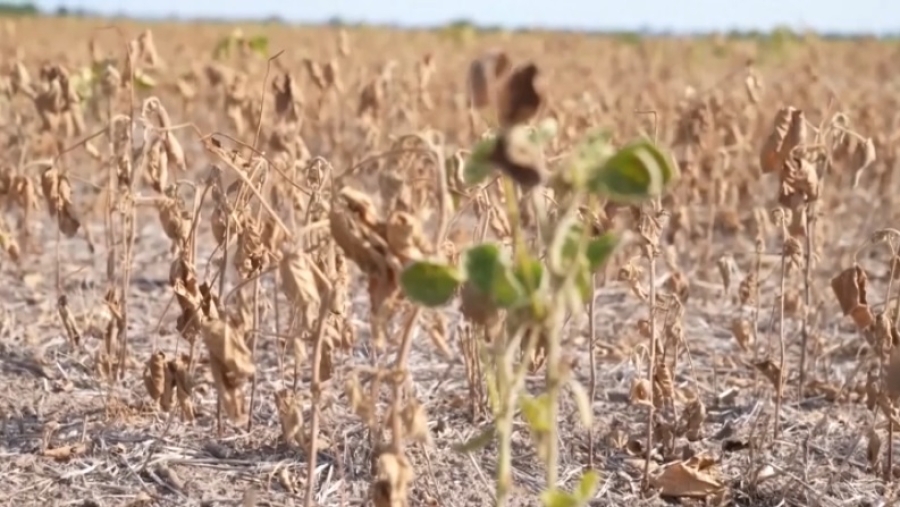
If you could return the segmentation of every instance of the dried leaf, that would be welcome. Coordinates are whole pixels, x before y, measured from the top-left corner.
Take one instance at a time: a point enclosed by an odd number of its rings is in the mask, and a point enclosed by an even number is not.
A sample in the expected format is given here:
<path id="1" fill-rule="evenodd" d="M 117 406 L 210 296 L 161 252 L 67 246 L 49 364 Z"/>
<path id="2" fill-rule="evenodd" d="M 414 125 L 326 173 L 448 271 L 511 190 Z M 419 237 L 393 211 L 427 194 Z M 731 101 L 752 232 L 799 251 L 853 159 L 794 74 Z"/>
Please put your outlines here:
<path id="1" fill-rule="evenodd" d="M 303 446 L 303 441 L 304 437 L 303 428 L 304 423 L 302 413 L 295 399 L 293 391 L 286 389 L 275 392 L 275 400 L 282 428 L 282 436 L 286 444 Z"/>
<path id="2" fill-rule="evenodd" d="M 42 456 L 52 458 L 58 461 L 66 461 L 85 452 L 86 448 L 85 444 L 79 443 L 78 444 L 68 445 L 64 445 L 56 448 L 43 450 Z"/>
<path id="3" fill-rule="evenodd" d="M 537 113 L 543 101 L 535 86 L 535 80 L 539 72 L 536 64 L 531 63 L 515 68 L 498 90 L 497 104 L 498 116 L 501 127 L 507 127 L 524 124 L 533 118 Z"/>
<path id="4" fill-rule="evenodd" d="M 243 385 L 255 372 L 255 367 L 251 360 L 251 354 L 242 336 L 229 324 L 221 320 L 206 320 L 201 325 L 201 335 L 210 354 L 210 365 L 218 394 L 229 417 L 236 423 L 241 423 L 246 417 L 243 393 L 240 392 Z"/>
<path id="5" fill-rule="evenodd" d="M 651 478 L 651 485 L 660 490 L 660 495 L 667 497 L 682 497 L 705 498 L 722 492 L 724 488 L 723 483 L 706 472 L 690 466 L 683 462 L 677 462 L 664 468 Z"/>
<path id="6" fill-rule="evenodd" d="M 831 280 L 831 287 L 841 307 L 843 314 L 851 317 L 859 329 L 865 329 L 874 323 L 874 317 L 868 305 L 866 289 L 867 281 L 866 273 L 858 264 L 846 269 Z"/>
<path id="7" fill-rule="evenodd" d="M 742 351 L 747 352 L 750 350 L 754 343 L 754 339 L 752 326 L 749 320 L 745 319 L 736 319 L 732 321 L 731 330 Z"/>
<path id="8" fill-rule="evenodd" d="M 636 378 L 632 383 L 629 395 L 629 400 L 631 404 L 650 405 L 652 393 L 652 386 L 648 380 L 644 378 Z"/>
<path id="9" fill-rule="evenodd" d="M 766 377 L 772 384 L 775 389 L 778 390 L 783 381 L 782 377 L 782 373 L 778 365 L 768 359 L 755 363 L 754 362 L 754 367 Z"/>
<path id="10" fill-rule="evenodd" d="M 777 112 L 774 120 L 772 129 L 760 153 L 760 165 L 764 173 L 776 172 L 780 172 L 785 160 L 785 149 L 784 151 L 785 140 L 791 125 L 793 115 L 796 110 L 792 107 L 783 107 Z"/>
<path id="11" fill-rule="evenodd" d="M 414 478 L 413 468 L 405 456 L 383 451 L 378 457 L 375 466 L 375 477 L 370 487 L 370 495 L 376 507 L 398 507 L 407 505 L 408 488 Z"/>
<path id="12" fill-rule="evenodd" d="M 470 63 L 467 76 L 469 96 L 472 107 L 479 109 L 486 107 L 494 101 L 495 81 L 506 73 L 510 65 L 510 60 L 504 52 L 497 50 L 493 50 Z"/>

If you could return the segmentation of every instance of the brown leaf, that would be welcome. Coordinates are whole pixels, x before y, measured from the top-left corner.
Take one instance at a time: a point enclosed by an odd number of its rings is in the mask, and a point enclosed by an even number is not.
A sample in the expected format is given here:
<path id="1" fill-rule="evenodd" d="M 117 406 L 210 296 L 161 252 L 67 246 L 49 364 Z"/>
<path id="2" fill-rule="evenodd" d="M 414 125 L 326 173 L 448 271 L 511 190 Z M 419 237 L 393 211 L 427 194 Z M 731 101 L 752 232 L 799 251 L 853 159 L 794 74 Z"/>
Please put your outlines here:
<path id="1" fill-rule="evenodd" d="M 873 164 L 877 159 L 876 151 L 874 143 L 871 138 L 866 138 L 864 143 L 857 145 L 854 155 L 854 160 L 856 163 L 856 168 L 854 172 L 852 183 L 852 187 L 856 188 L 858 185 L 863 172 Z"/>
<path id="2" fill-rule="evenodd" d="M 178 357 L 168 361 L 167 366 L 168 373 L 170 378 L 169 382 L 175 386 L 175 390 L 182 412 L 182 418 L 186 421 L 194 421 L 194 410 L 192 401 L 193 383 L 188 366 L 190 357 L 186 354 L 182 354 Z"/>
<path id="3" fill-rule="evenodd" d="M 859 329 L 865 329 L 874 323 L 874 317 L 867 303 L 866 292 L 867 277 L 865 272 L 858 264 L 846 269 L 831 280 L 831 286 L 845 316 L 850 315 Z"/>
<path id="4" fill-rule="evenodd" d="M 289 445 L 298 445 L 302 446 L 304 437 L 303 430 L 304 422 L 302 412 L 295 399 L 293 392 L 287 389 L 275 392 L 275 400 L 282 428 L 282 435 L 285 442 Z"/>
<path id="5" fill-rule="evenodd" d="M 629 400 L 631 404 L 645 405 L 649 406 L 652 394 L 652 387 L 648 379 L 642 378 L 637 378 L 633 380 L 629 395 Z"/>
<path id="6" fill-rule="evenodd" d="M 780 367 L 770 360 L 768 359 L 755 363 L 754 362 L 754 367 L 768 379 L 772 383 L 773 387 L 777 390 L 783 381 Z"/>
<path id="7" fill-rule="evenodd" d="M 376 507 L 397 507 L 407 505 L 408 488 L 414 477 L 413 468 L 405 456 L 383 451 L 378 457 L 375 466 L 375 478 L 370 487 L 370 495 Z"/>
<path id="8" fill-rule="evenodd" d="M 782 163 L 790 158 L 793 149 L 806 143 L 808 134 L 807 123 L 803 111 L 798 109 L 790 108 L 790 115 L 789 126 L 779 152 L 779 157 Z M 783 167 L 778 168 L 783 170 Z"/>
<path id="9" fill-rule="evenodd" d="M 424 405 L 415 400 L 411 400 L 401 411 L 401 417 L 405 431 L 404 437 L 416 442 L 427 443 L 431 442 L 431 436 L 429 431 L 427 414 Z"/>
<path id="10" fill-rule="evenodd" d="M 772 129 L 760 153 L 760 163 L 763 173 L 780 172 L 784 163 L 784 148 L 785 139 L 791 126 L 791 122 L 792 116 L 795 110 L 793 107 L 783 107 L 777 112 L 774 120 Z"/>
<path id="11" fill-rule="evenodd" d="M 658 474 L 651 478 L 651 485 L 660 490 L 660 495 L 668 497 L 681 497 L 704 498 L 722 492 L 724 488 L 723 483 L 705 471 L 702 471 L 683 462 L 677 462 L 662 469 Z"/>
<path id="12" fill-rule="evenodd" d="M 85 452 L 86 448 L 85 444 L 79 443 L 78 444 L 66 445 L 51 449 L 47 449 L 42 452 L 42 456 L 52 458 L 58 461 L 65 461 L 70 459 Z"/>
<path id="13" fill-rule="evenodd" d="M 682 417 L 684 421 L 684 425 L 686 437 L 689 441 L 696 441 L 702 439 L 702 425 L 706 418 L 706 407 L 698 397 L 694 397 L 685 408 Z"/>
<path id="14" fill-rule="evenodd" d="M 246 417 L 243 394 L 241 389 L 246 380 L 253 376 L 255 372 L 255 367 L 251 359 L 251 354 L 241 334 L 236 331 L 230 324 L 220 320 L 206 320 L 201 325 L 201 335 L 210 354 L 210 366 L 218 393 L 227 414 L 234 422 L 241 423 Z"/>
<path id="15" fill-rule="evenodd" d="M 750 321 L 746 319 L 736 319 L 732 321 L 731 331 L 743 352 L 748 352 L 754 341 L 753 332 Z"/>
<path id="16" fill-rule="evenodd" d="M 498 91 L 497 101 L 498 119 L 502 128 L 526 123 L 536 115 L 542 103 L 542 98 L 535 87 L 535 80 L 539 72 L 536 64 L 530 63 L 516 68 L 505 80 Z"/>
<path id="17" fill-rule="evenodd" d="M 393 211 L 385 224 L 385 238 L 392 253 L 403 263 L 413 260 L 420 260 L 431 248 L 423 233 L 419 219 L 413 214 L 401 211 Z"/>
<path id="18" fill-rule="evenodd" d="M 170 381 L 167 369 L 167 361 L 165 355 L 162 351 L 158 351 L 151 356 L 146 363 L 143 375 L 143 380 L 148 393 L 153 401 L 159 404 L 160 408 L 167 412 L 171 407 L 173 391 L 169 385 Z"/>
<path id="19" fill-rule="evenodd" d="M 885 388 L 888 395 L 892 400 L 896 401 L 900 396 L 900 347 L 895 346 L 891 349 L 889 361 L 884 371 L 885 373 Z"/>
<path id="20" fill-rule="evenodd" d="M 282 289 L 288 300 L 299 310 L 306 320 L 305 325 L 311 325 L 314 321 L 318 312 L 320 302 L 320 296 L 317 284 L 311 267 L 309 255 L 300 250 L 295 250 L 285 254 L 279 264 L 279 274 L 282 284 Z"/>
<path id="21" fill-rule="evenodd" d="M 487 107 L 493 100 L 493 91 L 496 87 L 494 83 L 499 78 L 506 73 L 510 65 L 510 60 L 504 52 L 497 50 L 493 50 L 470 62 L 467 79 L 471 106 L 477 109 Z"/>

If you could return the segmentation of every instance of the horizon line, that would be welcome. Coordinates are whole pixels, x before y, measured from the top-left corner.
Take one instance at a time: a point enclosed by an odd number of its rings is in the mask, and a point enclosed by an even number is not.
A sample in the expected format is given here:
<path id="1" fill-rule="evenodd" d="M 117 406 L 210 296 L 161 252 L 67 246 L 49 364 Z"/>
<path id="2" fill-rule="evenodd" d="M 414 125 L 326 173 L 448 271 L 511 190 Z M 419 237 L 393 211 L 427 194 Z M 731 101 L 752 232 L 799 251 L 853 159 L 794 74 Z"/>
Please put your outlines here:
<path id="1" fill-rule="evenodd" d="M 367 21 L 363 19 L 349 19 L 336 15 L 326 19 L 312 20 L 290 18 L 275 14 L 251 17 L 243 16 L 212 15 L 208 16 L 198 15 L 188 16 L 175 13 L 165 14 L 144 14 L 128 13 L 123 11 L 106 13 L 94 10 L 61 6 L 54 10 L 48 10 L 32 4 L 18 4 L 27 9 L 33 7 L 33 11 L 16 12 L 16 4 L 0 4 L 0 18 L 31 17 L 99 19 L 154 23 L 159 22 L 227 24 L 253 23 L 258 24 L 275 24 L 300 27 L 364 27 L 389 29 L 401 31 L 429 31 L 451 28 L 456 25 L 467 26 L 476 31 L 506 31 L 516 33 L 539 32 L 598 35 L 629 35 L 647 37 L 684 36 L 688 37 L 721 35 L 736 37 L 770 36 L 780 34 L 799 36 L 811 34 L 825 38 L 844 39 L 868 38 L 891 39 L 900 37 L 900 29 L 893 31 L 821 30 L 810 27 L 796 27 L 789 24 L 776 24 L 767 29 L 734 27 L 715 29 L 683 29 L 646 26 L 641 28 L 605 27 L 590 28 L 555 25 L 503 25 L 495 23 L 480 23 L 474 20 L 465 18 L 448 19 L 442 22 L 421 23 L 396 21 Z"/>

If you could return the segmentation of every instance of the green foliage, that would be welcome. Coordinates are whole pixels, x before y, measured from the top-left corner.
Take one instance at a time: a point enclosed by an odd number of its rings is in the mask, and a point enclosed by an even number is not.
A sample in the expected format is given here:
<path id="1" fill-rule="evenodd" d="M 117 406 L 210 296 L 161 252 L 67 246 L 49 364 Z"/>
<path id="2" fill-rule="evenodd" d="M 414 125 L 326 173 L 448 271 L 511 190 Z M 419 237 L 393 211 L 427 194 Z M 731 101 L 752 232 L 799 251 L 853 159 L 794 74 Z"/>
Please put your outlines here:
<path id="1" fill-rule="evenodd" d="M 268 57 L 269 40 L 267 36 L 263 35 L 257 35 L 247 39 L 239 29 L 235 31 L 219 40 L 213 49 L 213 58 L 217 60 L 228 58 L 238 46 L 242 46 L 262 58 Z"/>
<path id="2" fill-rule="evenodd" d="M 592 427 L 593 413 L 588 391 L 560 366 L 561 329 L 564 314 L 580 311 L 592 297 L 593 275 L 609 261 L 619 244 L 619 237 L 612 230 L 598 236 L 582 212 L 606 200 L 635 204 L 661 196 L 678 179 L 678 171 L 670 156 L 648 140 L 636 141 L 616 150 L 607 131 L 592 132 L 572 151 L 567 164 L 553 168 L 548 186 L 555 190 L 556 213 L 545 213 L 539 192 L 531 192 L 542 245 L 530 250 L 520 230 L 513 230 L 513 249 L 494 241 L 473 245 L 463 253 L 459 274 L 451 267 L 438 264 L 417 263 L 404 270 L 402 286 L 409 299 L 430 307 L 448 303 L 463 282 L 464 299 L 506 310 L 505 325 L 490 338 L 491 359 L 483 358 L 483 372 L 495 425 L 455 448 L 464 453 L 483 448 L 496 437 L 501 458 L 498 464 L 498 502 L 503 503 L 511 478 L 510 437 L 516 405 L 528 425 L 536 452 L 547 468 L 549 483 L 555 480 L 558 403 L 559 388 L 567 385 L 577 406 L 582 426 Z M 489 134 L 476 143 L 462 169 L 462 178 L 469 187 L 479 185 L 495 173 L 497 137 Z M 546 359 L 548 391 L 534 396 L 522 395 L 528 360 L 514 366 L 521 345 L 543 347 Z M 596 492 L 598 475 L 590 470 L 572 494 L 552 487 L 540 495 L 545 507 L 585 507 Z M 538 149 L 557 135 L 558 125 L 548 118 L 534 127 L 517 125 L 528 130 L 524 143 L 534 143 Z M 519 224 L 521 202 L 528 202 L 512 196 L 516 189 L 510 175 L 503 173 L 509 223 Z M 456 28 L 469 29 L 468 24 Z"/>
<path id="3" fill-rule="evenodd" d="M 589 172 L 587 184 L 590 191 L 606 195 L 617 201 L 630 203 L 639 202 L 659 195 L 677 178 L 677 169 L 667 155 L 649 141 L 638 141 L 623 148 Z"/>
<path id="4" fill-rule="evenodd" d="M 250 50 L 264 58 L 267 57 L 268 53 L 269 41 L 267 37 L 262 35 L 258 35 L 248 40 L 247 44 Z"/>
<path id="5" fill-rule="evenodd" d="M 479 29 L 471 22 L 467 20 L 458 20 L 448 24 L 440 29 L 440 33 L 449 39 L 458 44 L 463 46 L 467 46 L 474 42 L 477 36 Z"/>
<path id="6" fill-rule="evenodd" d="M 546 507 L 586 507 L 596 492 L 599 480 L 599 474 L 593 470 L 588 470 L 582 477 L 578 487 L 575 492 L 571 493 L 564 492 L 556 488 L 548 490 L 541 494 L 541 498 L 542 504 Z"/>
<path id="7" fill-rule="evenodd" d="M 643 42 L 644 38 L 641 34 L 636 32 L 630 31 L 623 31 L 619 32 L 614 32 L 611 34 L 615 41 L 622 44 L 630 46 L 638 46 Z"/>
<path id="8" fill-rule="evenodd" d="M 117 64 L 115 59 L 106 59 L 79 68 L 70 75 L 70 82 L 83 101 L 90 101 L 96 99 L 95 92 L 97 87 L 102 80 L 109 66 L 115 68 Z M 136 68 L 133 78 L 133 82 L 136 90 L 145 91 L 152 90 L 157 84 L 156 78 Z"/>
<path id="9" fill-rule="evenodd" d="M 489 159 L 496 145 L 496 137 L 490 136 L 479 141 L 473 149 L 470 156 L 466 162 L 463 171 L 463 180 L 468 185 L 476 185 L 482 182 L 488 178 L 493 170 L 493 166 Z"/>
<path id="10" fill-rule="evenodd" d="M 463 280 L 456 268 L 443 264 L 426 261 L 418 261 L 410 264 L 401 273 L 400 282 L 405 294 L 412 301 L 430 307 L 435 307 L 447 304 L 452 299 Z"/>
<path id="11" fill-rule="evenodd" d="M 591 239 L 588 243 L 586 251 L 586 255 L 589 263 L 589 268 L 591 272 L 595 272 L 603 266 L 611 256 L 618 244 L 618 238 L 614 233 L 608 232 L 596 238 Z"/>
<path id="12" fill-rule="evenodd" d="M 465 254 L 464 267 L 467 279 L 481 292 L 489 296 L 494 304 L 501 308 L 510 308 L 523 305 L 526 301 L 527 293 L 522 281 L 513 270 L 511 263 L 498 244 L 494 243 L 485 243 L 469 249 Z"/>

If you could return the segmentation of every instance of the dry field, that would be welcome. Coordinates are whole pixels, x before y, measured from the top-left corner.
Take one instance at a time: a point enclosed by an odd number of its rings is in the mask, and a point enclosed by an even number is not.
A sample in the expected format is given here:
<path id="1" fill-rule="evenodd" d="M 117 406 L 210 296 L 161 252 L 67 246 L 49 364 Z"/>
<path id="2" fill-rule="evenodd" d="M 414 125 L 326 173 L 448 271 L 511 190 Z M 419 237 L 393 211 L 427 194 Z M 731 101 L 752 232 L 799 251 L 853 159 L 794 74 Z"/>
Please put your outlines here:
<path id="1" fill-rule="evenodd" d="M 656 39 L 553 33 L 474 33 L 462 27 L 427 32 L 250 25 L 190 24 L 19 18 L 0 22 L 0 415 L 0 505 L 351 505 L 456 507 L 490 505 L 582 505 L 889 505 L 897 501 L 900 464 L 892 455 L 900 370 L 897 328 L 900 232 L 895 231 L 900 85 L 895 69 L 900 47 L 894 42 L 777 35 L 766 39 Z M 579 146 L 624 146 L 641 137 L 677 160 L 678 177 L 641 203 L 619 204 L 605 192 L 583 193 L 565 177 Z M 516 245 L 517 259 L 545 259 L 549 282 L 520 307 L 479 290 L 473 270 L 457 295 L 458 271 L 419 263 L 424 258 L 461 266 L 482 240 Z M 554 232 L 575 220 L 592 246 L 615 235 L 619 246 L 578 287 L 562 280 L 571 272 Z M 474 184 L 469 154 L 489 128 L 508 133 L 526 123 L 540 125 L 541 149 L 531 137 L 497 159 L 498 170 Z M 659 188 L 665 160 L 641 158 L 649 180 Z M 496 268 L 491 287 L 523 289 Z M 521 316 L 537 299 L 554 319 Z M 423 266 L 428 283 L 407 278 L 412 265 Z"/>

